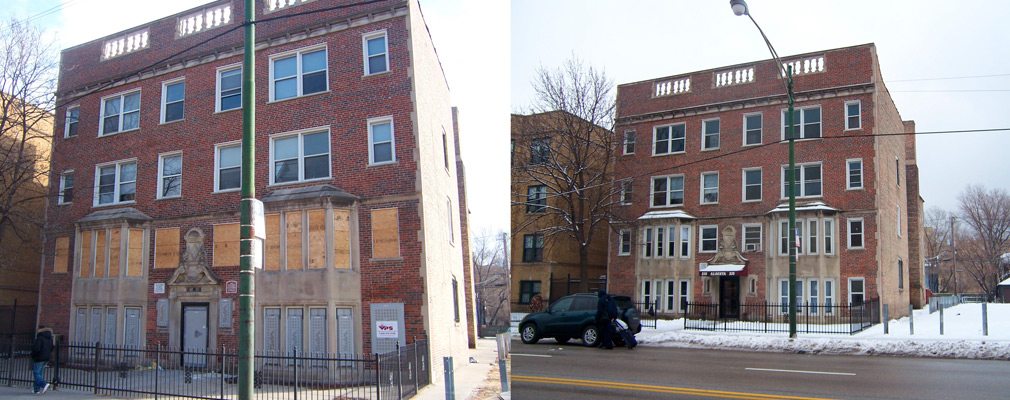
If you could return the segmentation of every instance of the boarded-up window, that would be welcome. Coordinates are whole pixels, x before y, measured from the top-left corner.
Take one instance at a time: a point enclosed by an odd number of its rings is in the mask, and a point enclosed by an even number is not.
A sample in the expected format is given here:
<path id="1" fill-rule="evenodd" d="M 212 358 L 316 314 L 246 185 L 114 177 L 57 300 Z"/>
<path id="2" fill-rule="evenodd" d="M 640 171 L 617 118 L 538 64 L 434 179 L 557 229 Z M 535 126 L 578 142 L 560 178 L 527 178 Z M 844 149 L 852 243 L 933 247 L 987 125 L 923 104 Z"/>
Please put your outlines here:
<path id="1" fill-rule="evenodd" d="M 240 262 L 240 250 L 239 246 L 240 238 L 239 223 L 214 225 L 214 254 L 213 256 L 214 266 L 237 266 Z"/>
<path id="2" fill-rule="evenodd" d="M 264 311 L 264 350 L 270 352 L 277 352 L 281 349 L 280 346 L 280 308 L 265 308 Z"/>
<path id="3" fill-rule="evenodd" d="M 179 265 L 179 258 L 180 228 L 167 228 L 165 229 L 158 229 L 156 232 L 155 247 L 156 251 L 155 258 L 155 268 L 177 268 Z"/>
<path id="4" fill-rule="evenodd" d="M 120 273 L 120 266 L 121 230 L 117 228 L 109 230 L 109 271 L 108 276 L 113 277 L 119 277 Z"/>
<path id="5" fill-rule="evenodd" d="M 325 214 L 325 210 L 312 210 L 307 212 L 308 216 L 308 237 L 309 241 L 308 252 L 308 265 L 309 269 L 324 269 L 326 265 L 325 227 L 326 223 Z"/>
<path id="6" fill-rule="evenodd" d="M 327 353 L 327 335 L 326 308 L 310 308 L 309 323 L 309 340 L 307 352 L 311 353 Z M 313 365 L 317 365 L 326 366 L 325 362 L 317 362 Z"/>
<path id="7" fill-rule="evenodd" d="M 266 238 L 264 246 L 264 266 L 267 271 L 275 271 L 280 270 L 280 252 L 281 248 L 280 223 L 280 214 L 265 215 L 266 234 Z"/>
<path id="8" fill-rule="evenodd" d="M 303 308 L 288 308 L 286 311 L 287 313 L 285 334 L 286 342 L 286 351 L 288 355 L 298 354 L 302 354 L 305 350 L 302 342 L 303 334 Z M 294 360 L 289 358 L 289 365 L 293 364 Z"/>
<path id="9" fill-rule="evenodd" d="M 95 231 L 95 253 L 94 276 L 97 277 L 104 277 L 107 269 L 106 250 L 106 230 L 103 229 Z"/>
<path id="10" fill-rule="evenodd" d="M 85 278 L 92 276 L 92 267 L 93 263 L 92 250 L 92 231 L 81 232 L 81 248 L 80 277 Z"/>
<path id="11" fill-rule="evenodd" d="M 69 237 L 60 237 L 56 239 L 56 244 L 54 266 L 54 273 L 66 273 L 68 268 L 69 254 Z"/>
<path id="12" fill-rule="evenodd" d="M 127 277 L 141 277 L 143 273 L 143 253 L 144 247 L 143 243 L 144 235 L 144 230 L 140 229 L 129 229 L 128 245 L 127 266 Z"/>
<path id="13" fill-rule="evenodd" d="M 396 209 L 384 209 L 380 210 L 373 210 L 371 213 L 372 237 L 372 259 L 378 259 L 395 258 L 399 257 L 398 213 Z"/>
<path id="14" fill-rule="evenodd" d="M 303 269 L 302 262 L 302 213 L 299 211 L 285 213 L 286 225 L 286 270 L 299 270 Z"/>
<path id="15" fill-rule="evenodd" d="M 350 213 L 348 210 L 333 210 L 334 219 L 333 223 L 334 235 L 334 266 L 338 269 L 351 269 L 350 241 L 350 225 L 349 221 Z"/>

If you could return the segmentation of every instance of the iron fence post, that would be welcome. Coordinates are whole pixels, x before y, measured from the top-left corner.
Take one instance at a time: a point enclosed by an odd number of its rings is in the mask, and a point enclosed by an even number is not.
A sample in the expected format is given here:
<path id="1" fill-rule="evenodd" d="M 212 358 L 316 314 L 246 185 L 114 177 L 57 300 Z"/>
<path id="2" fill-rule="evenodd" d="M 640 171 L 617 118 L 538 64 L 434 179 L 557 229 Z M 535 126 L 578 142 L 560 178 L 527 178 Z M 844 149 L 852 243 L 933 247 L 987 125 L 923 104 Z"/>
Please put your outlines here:
<path id="1" fill-rule="evenodd" d="M 401 358 L 400 347 L 398 339 L 396 344 L 397 366 L 397 375 L 398 395 L 398 399 L 403 399 L 402 388 L 402 365 Z"/>
<path id="2" fill-rule="evenodd" d="M 768 304 L 766 300 L 763 305 L 764 321 L 763 333 L 767 333 L 768 315 Z"/>
<path id="3" fill-rule="evenodd" d="M 298 400 L 298 361 L 297 356 L 298 352 L 298 348 L 296 345 L 293 350 L 292 364 L 294 369 L 293 378 L 294 376 L 293 394 L 294 400 Z"/>
<path id="4" fill-rule="evenodd" d="M 54 343 L 55 358 L 54 363 L 53 378 L 53 382 L 54 386 L 58 386 L 60 382 L 59 374 L 60 370 L 60 356 L 59 356 L 61 348 L 62 336 L 59 340 Z"/>
<path id="5" fill-rule="evenodd" d="M 376 399 L 379 400 L 381 397 L 381 392 L 380 377 L 379 375 L 381 370 L 380 365 L 380 360 L 377 352 L 373 353 L 375 358 L 375 366 L 376 388 Z"/>
<path id="6" fill-rule="evenodd" d="M 219 367 L 220 373 L 220 395 L 223 400 L 224 397 L 225 370 L 226 361 L 225 358 L 225 354 L 226 348 L 222 344 L 221 349 L 219 356 L 220 363 Z"/>
<path id="7" fill-rule="evenodd" d="M 98 393 L 98 375 L 99 377 L 98 371 L 99 355 L 101 347 L 100 342 L 96 342 L 95 346 L 93 370 L 92 369 L 93 375 L 93 392 L 96 396 Z"/>
<path id="8" fill-rule="evenodd" d="M 419 366 L 420 364 L 418 360 L 418 356 L 420 352 L 417 344 L 416 336 L 413 336 L 414 352 L 414 359 L 415 377 L 414 381 L 415 387 L 415 394 L 418 393 L 420 386 L 419 387 L 420 373 Z"/>
<path id="9" fill-rule="evenodd" d="M 155 385 L 154 392 L 155 392 L 154 396 L 155 400 L 158 400 L 159 388 L 158 390 L 159 378 L 159 371 L 161 368 L 160 354 L 161 348 L 160 342 L 156 345 L 155 356 L 155 361 L 154 365 L 155 375 Z"/>

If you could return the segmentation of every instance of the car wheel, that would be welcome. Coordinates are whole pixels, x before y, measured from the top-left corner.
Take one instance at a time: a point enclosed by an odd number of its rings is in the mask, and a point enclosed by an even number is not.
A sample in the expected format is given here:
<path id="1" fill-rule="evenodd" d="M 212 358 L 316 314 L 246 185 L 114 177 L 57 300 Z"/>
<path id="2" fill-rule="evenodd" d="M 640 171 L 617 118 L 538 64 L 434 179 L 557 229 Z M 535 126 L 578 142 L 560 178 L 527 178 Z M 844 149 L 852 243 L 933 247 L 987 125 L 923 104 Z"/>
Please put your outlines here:
<path id="1" fill-rule="evenodd" d="M 582 340 L 585 346 L 591 347 L 595 347 L 598 343 L 599 336 L 597 328 L 595 325 L 590 325 L 585 328 L 582 333 Z"/>
<path id="2" fill-rule="evenodd" d="M 566 337 L 555 337 L 555 340 L 560 344 L 565 344 L 572 338 Z"/>
<path id="3" fill-rule="evenodd" d="M 526 344 L 533 344 L 537 343 L 539 339 L 537 329 L 534 323 L 528 323 L 521 328 L 521 340 Z"/>

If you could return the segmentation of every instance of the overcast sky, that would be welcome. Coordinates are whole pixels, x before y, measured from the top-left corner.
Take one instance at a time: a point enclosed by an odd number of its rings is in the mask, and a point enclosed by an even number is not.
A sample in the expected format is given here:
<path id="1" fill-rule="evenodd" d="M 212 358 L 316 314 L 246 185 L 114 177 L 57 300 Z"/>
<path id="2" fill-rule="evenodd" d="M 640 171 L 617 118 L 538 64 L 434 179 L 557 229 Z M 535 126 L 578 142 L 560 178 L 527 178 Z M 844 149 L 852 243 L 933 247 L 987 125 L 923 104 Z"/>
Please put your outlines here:
<path id="1" fill-rule="evenodd" d="M 508 24 L 509 4 L 505 2 L 483 2 L 456 0 L 421 0 L 422 9 L 450 87 L 452 103 L 460 109 L 461 153 L 466 166 L 471 228 L 471 237 L 499 230 L 509 231 L 509 187 L 508 130 L 510 107 L 508 101 Z M 3 0 L 9 11 L 19 19 L 32 18 L 31 22 L 47 29 L 56 36 L 61 48 L 73 46 L 124 30 L 210 2 L 203 0 Z"/>
<path id="2" fill-rule="evenodd" d="M 915 120 L 917 132 L 997 128 L 1009 129 L 994 133 L 968 133 L 916 136 L 921 192 L 927 206 L 955 210 L 958 195 L 967 184 L 975 183 L 990 187 L 1010 188 L 1010 49 L 1010 3 L 999 1 L 885 1 L 867 0 L 821 1 L 747 0 L 752 14 L 781 57 L 802 53 L 875 42 L 883 77 L 903 120 Z M 607 72 L 616 85 L 771 58 L 758 31 L 746 16 L 735 17 L 727 0 L 683 1 L 562 1 L 518 0 L 511 2 L 511 110 L 524 110 L 533 95 L 530 83 L 537 66 L 555 67 L 574 55 Z M 907 81 L 912 79 L 965 77 L 982 75 L 1002 75 L 984 78 Z"/>

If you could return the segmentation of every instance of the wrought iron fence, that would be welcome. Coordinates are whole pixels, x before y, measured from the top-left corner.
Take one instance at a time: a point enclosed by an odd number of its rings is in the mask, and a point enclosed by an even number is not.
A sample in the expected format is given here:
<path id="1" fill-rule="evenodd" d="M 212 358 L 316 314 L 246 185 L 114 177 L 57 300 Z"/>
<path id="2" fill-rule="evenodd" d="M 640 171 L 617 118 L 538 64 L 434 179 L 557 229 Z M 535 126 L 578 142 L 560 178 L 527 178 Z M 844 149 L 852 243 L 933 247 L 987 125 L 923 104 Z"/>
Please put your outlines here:
<path id="1" fill-rule="evenodd" d="M 650 328 L 657 329 L 658 310 L 661 310 L 659 300 L 652 302 L 637 302 L 631 303 L 640 311 L 640 320 L 642 328 Z"/>
<path id="2" fill-rule="evenodd" d="M 722 331 L 789 332 L 788 304 L 762 303 L 741 304 L 738 309 L 731 310 L 721 309 L 719 303 L 688 303 L 688 311 L 685 317 L 685 329 Z M 797 332 L 803 333 L 840 334 L 854 334 L 880 323 L 879 299 L 873 299 L 860 304 L 840 305 L 808 304 L 797 304 Z"/>
<path id="3" fill-rule="evenodd" d="M 119 397 L 169 397 L 193 399 L 236 399 L 238 395 L 238 355 L 234 348 L 217 350 L 174 348 L 157 345 L 148 347 L 110 346 L 77 343 L 63 344 L 57 343 L 49 366 L 44 373 L 47 381 L 61 388 L 86 391 Z M 255 398 L 264 400 L 283 399 L 329 400 L 334 399 L 408 399 L 430 383 L 430 364 L 427 341 L 415 339 L 414 343 L 383 354 L 346 354 L 293 352 L 258 352 L 254 359 L 255 371 L 254 376 Z M 13 350 L 0 359 L 0 382 L 9 386 L 29 386 L 33 381 L 30 356 L 31 340 L 14 340 Z"/>

